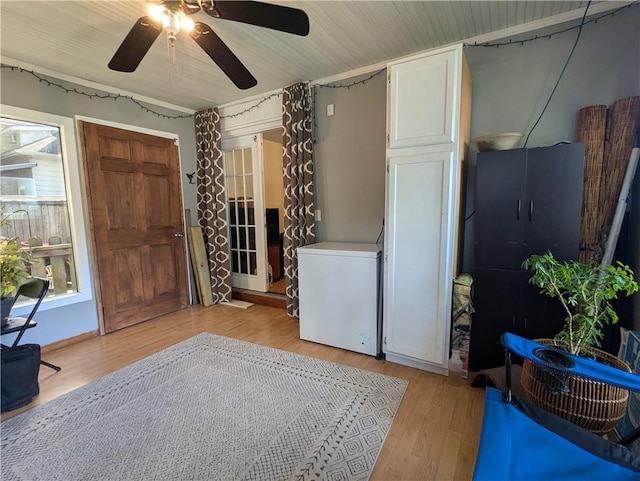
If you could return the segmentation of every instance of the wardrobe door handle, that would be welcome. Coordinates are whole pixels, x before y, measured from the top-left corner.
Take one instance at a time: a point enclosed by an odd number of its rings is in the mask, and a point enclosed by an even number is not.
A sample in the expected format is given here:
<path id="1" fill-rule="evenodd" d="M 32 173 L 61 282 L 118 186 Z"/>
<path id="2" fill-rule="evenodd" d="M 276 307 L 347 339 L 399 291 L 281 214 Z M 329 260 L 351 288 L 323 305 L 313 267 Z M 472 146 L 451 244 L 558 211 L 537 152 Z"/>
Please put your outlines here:
<path id="1" fill-rule="evenodd" d="M 533 214 L 534 208 L 534 204 L 533 200 L 530 200 L 529 205 L 529 221 L 532 221 Z"/>
<path id="2" fill-rule="evenodd" d="M 516 218 L 519 222 L 520 219 L 521 205 L 521 199 L 518 199 L 516 207 Z"/>

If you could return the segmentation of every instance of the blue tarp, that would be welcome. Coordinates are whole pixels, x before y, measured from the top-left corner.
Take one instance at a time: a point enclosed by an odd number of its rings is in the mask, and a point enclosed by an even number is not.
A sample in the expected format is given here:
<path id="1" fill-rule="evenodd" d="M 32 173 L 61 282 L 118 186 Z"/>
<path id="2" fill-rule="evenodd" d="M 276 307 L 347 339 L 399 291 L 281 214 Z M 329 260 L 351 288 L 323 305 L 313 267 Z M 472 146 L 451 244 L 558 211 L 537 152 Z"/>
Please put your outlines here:
<path id="1" fill-rule="evenodd" d="M 629 467 L 621 466 L 612 461 L 592 453 L 537 423 L 513 404 L 504 402 L 502 394 L 498 389 L 486 388 L 485 410 L 478 455 L 473 478 L 474 481 L 500 481 L 504 480 L 541 481 L 557 480 L 568 481 L 640 480 L 640 464 L 628 450 L 584 430 L 584 439 L 595 441 L 599 450 L 625 462 Z M 552 422 L 561 424 L 567 422 L 557 418 Z"/>

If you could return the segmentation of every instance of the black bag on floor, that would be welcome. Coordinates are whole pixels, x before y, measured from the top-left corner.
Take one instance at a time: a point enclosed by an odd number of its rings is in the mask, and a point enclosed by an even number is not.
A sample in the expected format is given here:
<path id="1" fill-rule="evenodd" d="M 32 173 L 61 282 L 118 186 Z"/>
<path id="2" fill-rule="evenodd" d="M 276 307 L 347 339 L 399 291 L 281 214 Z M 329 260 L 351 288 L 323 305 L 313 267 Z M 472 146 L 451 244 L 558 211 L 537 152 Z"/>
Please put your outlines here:
<path id="1" fill-rule="evenodd" d="M 21 407 L 31 402 L 32 398 L 39 393 L 39 387 L 38 378 L 41 356 L 40 345 L 36 344 L 25 344 L 14 347 L 1 349 L 1 370 L 0 374 L 1 390 L 1 412 L 13 410 Z"/>

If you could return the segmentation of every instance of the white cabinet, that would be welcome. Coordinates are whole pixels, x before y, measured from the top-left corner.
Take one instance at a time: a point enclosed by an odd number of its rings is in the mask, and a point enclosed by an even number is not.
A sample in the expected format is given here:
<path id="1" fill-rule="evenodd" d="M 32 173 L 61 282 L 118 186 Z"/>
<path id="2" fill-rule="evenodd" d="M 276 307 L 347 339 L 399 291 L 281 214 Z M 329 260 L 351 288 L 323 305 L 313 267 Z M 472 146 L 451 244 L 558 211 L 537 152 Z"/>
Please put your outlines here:
<path id="1" fill-rule="evenodd" d="M 460 48 L 454 48 L 389 65 L 389 148 L 398 148 L 455 142 L 457 118 L 454 111 L 457 90 L 451 87 L 459 83 L 462 70 L 458 67 L 462 53 Z"/>
<path id="2" fill-rule="evenodd" d="M 383 347 L 387 360 L 434 372 L 445 374 L 449 354 L 452 284 L 457 273 L 459 228 L 461 221 L 461 177 L 468 139 L 471 86 L 461 46 L 455 46 L 389 64 L 388 107 L 388 143 L 387 154 L 386 219 L 383 308 L 384 339 Z"/>

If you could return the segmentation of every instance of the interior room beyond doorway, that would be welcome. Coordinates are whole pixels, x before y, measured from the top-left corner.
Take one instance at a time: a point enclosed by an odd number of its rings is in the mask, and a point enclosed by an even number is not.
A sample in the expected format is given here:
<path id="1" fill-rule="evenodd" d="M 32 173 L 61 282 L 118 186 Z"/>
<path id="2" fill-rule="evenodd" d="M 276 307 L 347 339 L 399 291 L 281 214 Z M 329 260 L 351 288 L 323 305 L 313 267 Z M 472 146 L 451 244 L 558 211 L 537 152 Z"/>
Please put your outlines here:
<path id="1" fill-rule="evenodd" d="M 283 244 L 284 222 L 284 198 L 282 129 L 274 129 L 263 133 L 264 188 L 267 232 L 267 253 L 269 277 L 268 293 L 285 294 L 285 289 L 283 257 L 284 248 Z"/>

